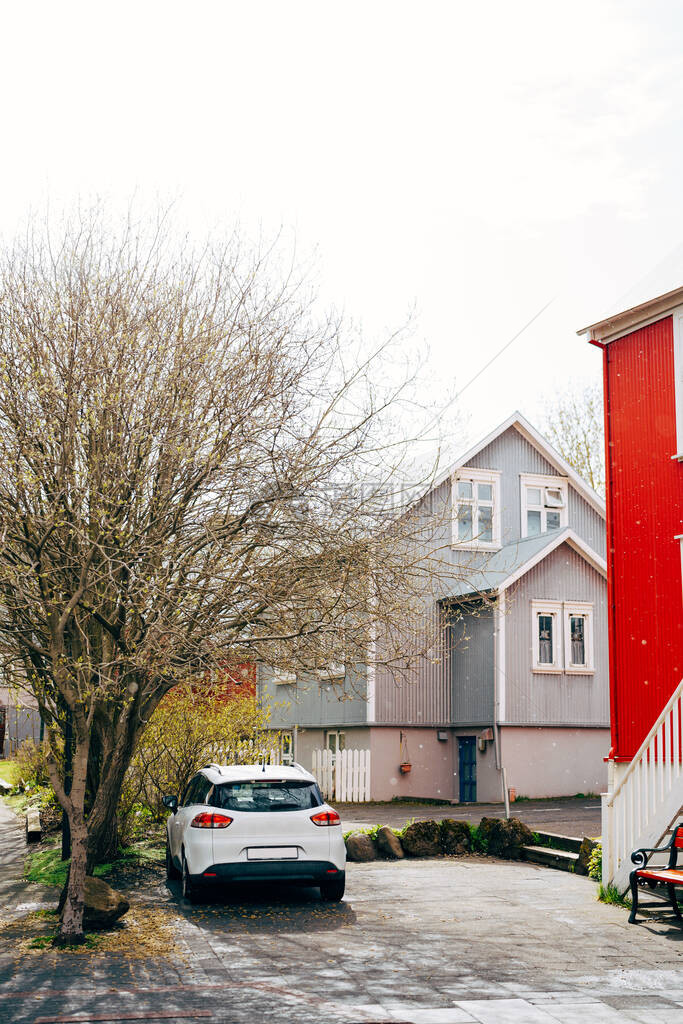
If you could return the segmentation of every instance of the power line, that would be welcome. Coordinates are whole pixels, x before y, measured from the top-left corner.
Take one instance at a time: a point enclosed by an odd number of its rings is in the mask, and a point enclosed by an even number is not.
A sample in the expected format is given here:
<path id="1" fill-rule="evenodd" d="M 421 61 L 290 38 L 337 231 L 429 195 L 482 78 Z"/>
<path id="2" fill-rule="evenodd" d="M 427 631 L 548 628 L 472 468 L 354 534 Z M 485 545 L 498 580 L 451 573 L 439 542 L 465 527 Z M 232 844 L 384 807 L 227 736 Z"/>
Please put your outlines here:
<path id="1" fill-rule="evenodd" d="M 433 425 L 439 421 L 439 420 L 452 404 L 460 398 L 466 389 L 470 386 L 515 342 L 545 311 L 555 300 L 554 296 L 510 339 L 489 360 L 450 400 L 428 424 L 423 433 L 429 431 Z"/>

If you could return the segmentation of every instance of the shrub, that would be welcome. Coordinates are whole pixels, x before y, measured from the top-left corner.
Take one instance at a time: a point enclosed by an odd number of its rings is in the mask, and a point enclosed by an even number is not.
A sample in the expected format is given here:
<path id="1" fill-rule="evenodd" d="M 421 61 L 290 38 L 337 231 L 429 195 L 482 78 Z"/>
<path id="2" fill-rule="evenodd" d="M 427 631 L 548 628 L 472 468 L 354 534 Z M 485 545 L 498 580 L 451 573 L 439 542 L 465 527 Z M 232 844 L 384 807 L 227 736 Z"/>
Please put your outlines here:
<path id="1" fill-rule="evenodd" d="M 598 843 L 592 851 L 588 863 L 588 876 L 600 882 L 602 877 L 602 844 Z"/>
<path id="2" fill-rule="evenodd" d="M 159 819 L 166 813 L 161 800 L 165 794 L 182 794 L 194 774 L 209 763 L 250 763 L 257 759 L 261 747 L 272 749 L 279 746 L 279 735 L 265 732 L 268 716 L 253 696 L 221 696 L 182 685 L 177 687 L 163 699 L 151 717 L 124 781 L 119 810 L 122 842 L 130 831 L 136 804 L 147 808 L 153 819 Z"/>
<path id="3" fill-rule="evenodd" d="M 25 790 L 49 786 L 50 782 L 47 766 L 47 749 L 44 743 L 37 743 L 32 739 L 27 739 L 19 748 L 14 758 L 16 775 L 20 780 L 21 787 Z"/>
<path id="4" fill-rule="evenodd" d="M 488 850 L 488 840 L 479 827 L 468 823 L 471 838 L 470 842 L 471 850 L 474 852 L 487 854 Z"/>

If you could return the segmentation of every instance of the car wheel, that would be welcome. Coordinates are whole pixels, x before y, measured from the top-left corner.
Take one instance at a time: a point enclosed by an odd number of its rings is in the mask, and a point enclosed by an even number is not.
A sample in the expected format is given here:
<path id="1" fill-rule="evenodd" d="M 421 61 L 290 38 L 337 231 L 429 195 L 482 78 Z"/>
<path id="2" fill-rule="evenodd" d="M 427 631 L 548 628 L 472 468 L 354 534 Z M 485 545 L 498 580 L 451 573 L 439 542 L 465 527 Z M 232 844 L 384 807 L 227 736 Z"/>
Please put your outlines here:
<path id="1" fill-rule="evenodd" d="M 169 844 L 167 838 L 166 845 L 166 875 L 168 880 L 175 880 L 180 879 L 181 875 L 174 863 L 172 857 Z"/>
<path id="2" fill-rule="evenodd" d="M 338 902 L 342 900 L 345 890 L 345 879 L 340 880 L 330 881 L 320 884 L 320 890 L 323 901 L 328 902 Z"/>
<path id="3" fill-rule="evenodd" d="M 194 903 L 196 899 L 196 890 L 192 883 L 189 872 L 188 865 L 183 853 L 182 862 L 182 897 L 192 903 Z"/>

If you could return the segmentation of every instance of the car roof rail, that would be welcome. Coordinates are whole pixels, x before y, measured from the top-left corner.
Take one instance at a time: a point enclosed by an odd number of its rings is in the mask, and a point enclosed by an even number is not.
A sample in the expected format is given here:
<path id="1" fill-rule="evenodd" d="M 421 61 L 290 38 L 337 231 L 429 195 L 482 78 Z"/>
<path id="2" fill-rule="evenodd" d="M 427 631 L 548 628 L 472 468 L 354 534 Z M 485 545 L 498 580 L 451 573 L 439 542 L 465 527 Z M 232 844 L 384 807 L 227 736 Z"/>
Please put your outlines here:
<path id="1" fill-rule="evenodd" d="M 290 766 L 304 773 L 308 774 L 307 770 L 303 767 L 300 763 L 293 761 Z"/>
<path id="2" fill-rule="evenodd" d="M 222 774 L 222 766 L 216 763 L 211 763 L 205 766 L 205 768 L 213 769 L 217 771 L 221 776 Z"/>

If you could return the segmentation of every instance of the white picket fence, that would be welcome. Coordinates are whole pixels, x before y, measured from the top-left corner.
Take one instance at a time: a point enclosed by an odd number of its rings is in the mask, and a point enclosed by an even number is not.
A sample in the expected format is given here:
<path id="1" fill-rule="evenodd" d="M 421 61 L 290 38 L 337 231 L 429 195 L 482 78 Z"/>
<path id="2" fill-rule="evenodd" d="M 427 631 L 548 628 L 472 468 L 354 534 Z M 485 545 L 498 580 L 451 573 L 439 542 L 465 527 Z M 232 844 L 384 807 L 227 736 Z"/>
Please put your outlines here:
<path id="1" fill-rule="evenodd" d="M 664 708 L 626 771 L 612 791 L 602 795 L 602 876 L 604 885 L 612 884 L 622 891 L 627 887 L 630 872 L 633 868 L 629 856 L 635 849 L 653 847 L 659 843 L 683 807 L 683 681 L 681 681 Z"/>
<path id="2" fill-rule="evenodd" d="M 342 802 L 365 802 L 371 800 L 371 767 L 370 750 L 344 750 L 336 754 L 327 749 L 316 749 L 312 755 L 312 772 L 318 782 L 324 798 Z"/>
<path id="3" fill-rule="evenodd" d="M 250 739 L 237 742 L 234 746 L 220 748 L 215 752 L 216 761 L 222 764 L 260 764 L 265 763 L 269 765 L 279 765 L 283 763 L 282 752 L 280 747 L 276 745 L 270 745 Z"/>

